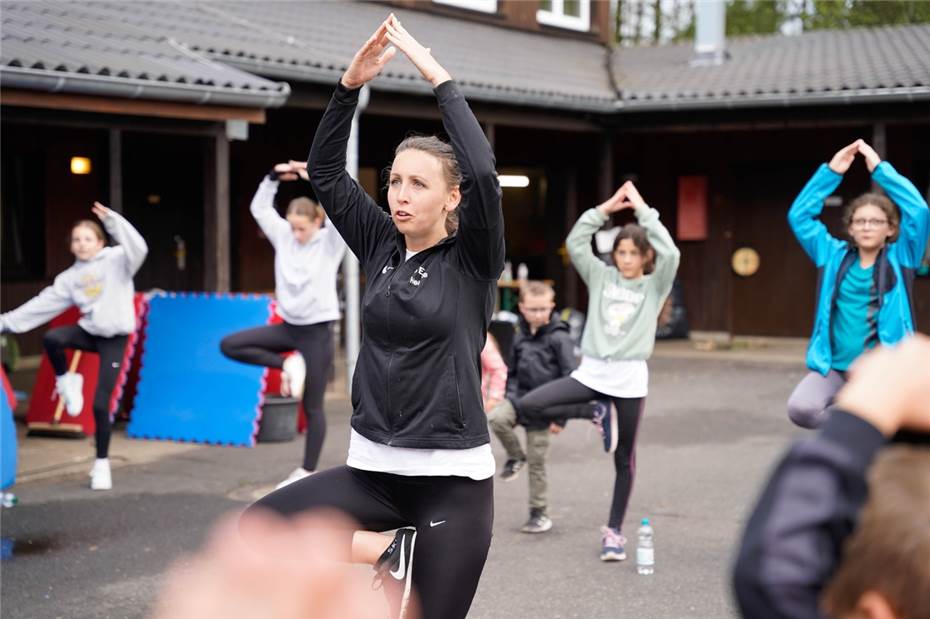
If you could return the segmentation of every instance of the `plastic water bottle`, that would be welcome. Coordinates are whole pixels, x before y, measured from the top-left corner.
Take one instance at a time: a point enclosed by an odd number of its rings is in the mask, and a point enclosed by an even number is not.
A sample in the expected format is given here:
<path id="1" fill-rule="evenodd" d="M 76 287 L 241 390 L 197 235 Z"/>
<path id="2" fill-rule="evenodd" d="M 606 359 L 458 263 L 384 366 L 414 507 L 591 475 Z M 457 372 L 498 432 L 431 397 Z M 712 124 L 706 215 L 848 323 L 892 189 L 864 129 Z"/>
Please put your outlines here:
<path id="1" fill-rule="evenodd" d="M 512 283 L 513 279 L 512 263 L 509 261 L 505 261 L 503 271 L 500 279 L 504 283 L 508 284 Z"/>
<path id="2" fill-rule="evenodd" d="M 637 532 L 638 534 L 638 540 L 636 557 L 637 559 L 637 572 L 641 575 L 650 575 L 654 573 L 654 533 L 653 529 L 650 525 L 648 518 L 643 518 Z"/>
<path id="3" fill-rule="evenodd" d="M 529 276 L 529 272 L 528 268 L 526 264 L 521 262 L 517 268 L 517 280 L 521 282 L 526 282 Z"/>

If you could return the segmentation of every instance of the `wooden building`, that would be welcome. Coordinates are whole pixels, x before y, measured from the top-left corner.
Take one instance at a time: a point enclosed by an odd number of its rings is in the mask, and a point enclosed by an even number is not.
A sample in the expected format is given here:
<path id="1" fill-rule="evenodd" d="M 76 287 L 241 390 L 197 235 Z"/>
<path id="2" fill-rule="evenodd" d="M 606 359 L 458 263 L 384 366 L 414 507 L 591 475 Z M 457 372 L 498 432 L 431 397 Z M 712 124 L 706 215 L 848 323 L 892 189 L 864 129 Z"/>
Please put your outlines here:
<path id="1" fill-rule="evenodd" d="M 784 217 L 789 203 L 819 162 L 856 137 L 871 139 L 925 191 L 928 187 L 930 113 L 930 28 L 914 27 L 742 39 L 727 42 L 730 56 L 721 66 L 692 66 L 692 47 L 611 48 L 611 3 L 590 1 L 400 0 L 393 2 L 133 2 L 5 2 L 0 83 L 2 87 L 3 254 L 2 309 L 7 310 L 34 294 L 70 263 L 66 239 L 68 228 L 98 198 L 125 212 L 147 238 L 152 250 L 136 282 L 141 289 L 272 290 L 272 254 L 247 209 L 262 174 L 277 160 L 305 158 L 314 131 L 333 88 L 358 46 L 392 9 L 457 79 L 495 148 L 500 173 L 527 176 L 528 187 L 503 189 L 509 255 L 513 263 L 527 262 L 532 276 L 555 279 L 560 304 L 585 307 L 585 292 L 561 249 L 566 233 L 580 212 L 604 199 L 624 179 L 632 176 L 675 234 L 699 212 L 679 213 L 679 184 L 697 178 L 706 231 L 683 230 L 681 272 L 693 328 L 746 334 L 806 335 L 812 315 L 815 272 L 791 236 Z M 371 87 L 371 99 L 360 120 L 360 181 L 385 204 L 380 177 L 398 142 L 410 132 L 443 132 L 430 89 L 407 59 L 397 56 Z M 753 277 L 736 276 L 729 265 L 732 252 L 743 245 L 758 250 L 761 267 Z M 916 288 L 920 327 L 930 330 L 930 279 Z M 868 179 L 859 169 L 840 189 L 845 199 L 867 189 Z M 71 174 L 69 160 L 80 155 L 92 160 L 91 174 Z M 26 351 L 38 349 L 38 334 L 22 339 Z M 825 218 L 835 223 L 839 209 L 828 209 Z"/>

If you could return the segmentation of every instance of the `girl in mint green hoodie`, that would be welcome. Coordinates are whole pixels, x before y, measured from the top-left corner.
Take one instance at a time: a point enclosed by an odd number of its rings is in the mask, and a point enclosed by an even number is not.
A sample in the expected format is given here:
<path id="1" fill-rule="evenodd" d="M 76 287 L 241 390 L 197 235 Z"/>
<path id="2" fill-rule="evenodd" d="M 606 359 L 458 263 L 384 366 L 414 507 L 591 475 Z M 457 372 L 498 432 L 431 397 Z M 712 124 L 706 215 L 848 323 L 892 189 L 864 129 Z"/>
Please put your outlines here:
<path id="1" fill-rule="evenodd" d="M 581 342 L 583 356 L 580 366 L 570 376 L 547 383 L 523 397 L 516 408 L 527 418 L 540 417 L 552 406 L 598 400 L 594 419 L 603 429 L 605 450 L 613 453 L 616 472 L 613 500 L 607 525 L 603 529 L 601 560 L 609 561 L 623 560 L 625 540 L 620 531 L 632 487 L 635 468 L 635 437 L 648 389 L 648 370 L 646 362 L 653 350 L 658 314 L 671 289 L 680 259 L 680 253 L 666 228 L 660 223 L 658 212 L 647 205 L 632 182 L 628 181 L 606 202 L 583 213 L 569 234 L 566 243 L 573 264 L 589 290 L 588 316 Z M 615 241 L 612 254 L 614 266 L 607 265 L 594 254 L 591 244 L 593 236 L 616 212 L 632 208 L 639 223 L 623 226 Z"/>

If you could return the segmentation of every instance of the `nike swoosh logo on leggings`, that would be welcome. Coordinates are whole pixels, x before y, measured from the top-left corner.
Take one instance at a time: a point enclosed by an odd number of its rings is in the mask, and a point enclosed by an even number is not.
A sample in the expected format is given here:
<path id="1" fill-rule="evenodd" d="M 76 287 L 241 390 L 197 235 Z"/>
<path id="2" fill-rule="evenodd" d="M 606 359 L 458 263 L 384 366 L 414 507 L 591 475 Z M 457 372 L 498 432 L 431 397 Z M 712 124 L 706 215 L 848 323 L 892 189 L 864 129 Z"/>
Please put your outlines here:
<path id="1" fill-rule="evenodd" d="M 403 580 L 405 576 L 406 572 L 405 551 L 405 546 L 402 540 L 401 544 L 400 559 L 400 564 L 396 573 L 393 569 L 389 572 L 391 576 L 398 580 Z"/>

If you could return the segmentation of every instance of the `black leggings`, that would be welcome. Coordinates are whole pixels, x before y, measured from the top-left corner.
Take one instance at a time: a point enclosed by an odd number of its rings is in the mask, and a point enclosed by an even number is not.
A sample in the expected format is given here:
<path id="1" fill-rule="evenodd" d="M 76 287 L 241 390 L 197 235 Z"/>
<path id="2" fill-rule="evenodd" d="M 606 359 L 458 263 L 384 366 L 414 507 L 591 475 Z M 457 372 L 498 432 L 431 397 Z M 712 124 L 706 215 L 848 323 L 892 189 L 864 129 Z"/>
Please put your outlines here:
<path id="1" fill-rule="evenodd" d="M 537 419 L 542 421 L 549 420 L 560 412 L 561 405 L 576 404 L 596 400 L 612 400 L 618 411 L 618 429 L 619 439 L 617 448 L 614 454 L 614 461 L 616 473 L 613 497 L 607 526 L 620 530 L 631 494 L 635 473 L 635 441 L 639 422 L 644 408 L 645 398 L 622 398 L 607 396 L 587 387 L 572 377 L 563 377 L 538 387 L 521 398 L 516 406 L 519 412 L 529 420 Z"/>
<path id="2" fill-rule="evenodd" d="M 249 511 L 265 508 L 287 517 L 315 508 L 336 508 L 353 517 L 364 530 L 385 531 L 405 526 L 414 526 L 417 531 L 412 568 L 412 583 L 419 600 L 422 619 L 453 619 L 466 617 L 486 560 L 492 535 L 493 515 L 493 478 L 477 481 L 463 477 L 406 476 L 365 471 L 343 465 L 317 473 L 265 496 L 250 507 Z"/>
<path id="3" fill-rule="evenodd" d="M 69 348 L 98 353 L 100 360 L 93 409 L 95 424 L 96 458 L 107 458 L 111 433 L 111 422 L 109 411 L 111 397 L 121 370 L 122 363 L 128 339 L 128 335 L 120 335 L 112 337 L 102 337 L 91 335 L 79 326 L 72 325 L 50 329 L 43 338 L 43 345 L 57 377 L 68 372 L 68 368 L 65 349 Z"/>
<path id="4" fill-rule="evenodd" d="M 293 325 L 286 323 L 243 330 L 225 337 L 221 342 L 221 351 L 228 357 L 244 363 L 280 369 L 284 363 L 280 353 L 296 350 L 304 357 L 307 369 L 305 387 L 302 401 L 307 423 L 303 468 L 312 471 L 316 469 L 326 432 L 326 420 L 324 414 L 324 398 L 329 369 L 333 361 L 334 349 L 332 321 L 308 325 Z"/>

